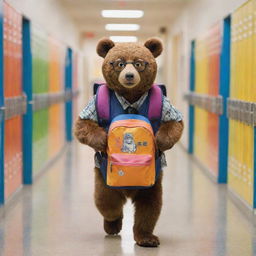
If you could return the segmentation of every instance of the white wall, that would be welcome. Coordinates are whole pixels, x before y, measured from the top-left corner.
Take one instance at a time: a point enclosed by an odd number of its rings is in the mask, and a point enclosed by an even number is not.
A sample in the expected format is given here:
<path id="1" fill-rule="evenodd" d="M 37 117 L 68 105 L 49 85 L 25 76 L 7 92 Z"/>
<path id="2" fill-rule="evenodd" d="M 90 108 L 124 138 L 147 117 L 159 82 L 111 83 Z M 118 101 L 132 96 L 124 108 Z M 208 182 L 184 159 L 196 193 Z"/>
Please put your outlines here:
<path id="1" fill-rule="evenodd" d="M 178 18 L 171 27 L 169 34 L 168 44 L 168 67 L 171 68 L 171 41 L 172 37 L 180 33 L 182 34 L 182 39 L 180 56 L 182 65 L 180 68 L 180 72 L 184 77 L 180 81 L 177 92 L 177 108 L 181 110 L 184 116 L 185 126 L 185 130 L 181 141 L 184 146 L 187 147 L 188 137 L 188 107 L 187 103 L 183 99 L 184 93 L 188 91 L 189 85 L 189 68 L 190 46 L 191 41 L 201 34 L 205 32 L 210 26 L 217 22 L 221 20 L 228 15 L 234 10 L 245 2 L 244 0 L 194 0 L 187 6 Z M 172 91 L 171 79 L 171 72 L 168 72 L 166 78 L 166 83 L 170 86 L 169 91 Z"/>
<path id="2" fill-rule="evenodd" d="M 73 21 L 62 6 L 55 0 L 7 0 L 7 2 L 17 10 L 27 17 L 33 22 L 43 29 L 48 33 L 55 38 L 76 49 L 80 48 L 79 47 L 79 33 Z"/>

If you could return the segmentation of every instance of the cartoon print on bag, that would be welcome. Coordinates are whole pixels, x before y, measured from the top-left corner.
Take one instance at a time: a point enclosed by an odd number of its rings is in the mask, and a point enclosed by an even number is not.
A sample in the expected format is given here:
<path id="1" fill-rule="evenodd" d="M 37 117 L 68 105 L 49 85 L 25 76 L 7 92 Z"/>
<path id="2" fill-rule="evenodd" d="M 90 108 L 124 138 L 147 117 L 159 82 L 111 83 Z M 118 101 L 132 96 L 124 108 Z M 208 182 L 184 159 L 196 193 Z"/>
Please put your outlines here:
<path id="1" fill-rule="evenodd" d="M 133 135 L 130 133 L 125 133 L 123 139 L 123 145 L 121 150 L 122 152 L 131 153 L 135 152 L 137 148 L 136 149 L 136 144 L 134 140 Z"/>

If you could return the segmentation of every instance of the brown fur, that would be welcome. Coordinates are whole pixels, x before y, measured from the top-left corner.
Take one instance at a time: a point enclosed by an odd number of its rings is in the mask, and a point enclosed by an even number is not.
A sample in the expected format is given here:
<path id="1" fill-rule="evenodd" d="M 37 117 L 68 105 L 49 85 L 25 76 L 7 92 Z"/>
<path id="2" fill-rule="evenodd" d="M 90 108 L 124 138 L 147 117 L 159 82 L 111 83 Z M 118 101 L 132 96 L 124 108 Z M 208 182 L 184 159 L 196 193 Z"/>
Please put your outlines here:
<path id="1" fill-rule="evenodd" d="M 169 122 L 162 123 L 157 133 L 156 134 L 156 142 L 159 150 L 162 151 L 162 152 L 172 148 L 179 140 L 182 134 L 183 128 L 183 121 L 178 122 L 174 121 L 167 121 Z"/>
<path id="2" fill-rule="evenodd" d="M 156 74 L 157 70 L 157 66 L 156 61 L 150 50 L 145 47 L 141 44 L 137 43 L 120 43 L 111 48 L 107 54 L 105 58 L 103 63 L 102 70 L 104 77 L 108 84 L 109 88 L 115 91 L 120 95 L 124 96 L 130 103 L 137 101 L 144 93 L 150 89 L 155 79 Z M 109 63 L 114 61 L 118 59 L 122 59 L 125 61 L 130 60 L 134 61 L 135 60 L 141 59 L 148 62 L 146 69 L 142 72 L 140 72 L 140 77 L 141 77 L 140 81 L 136 87 L 130 89 L 122 86 L 118 80 L 119 76 L 119 73 L 115 71 Z"/>
<path id="3" fill-rule="evenodd" d="M 85 144 L 91 147 L 97 151 L 105 152 L 107 147 L 107 135 L 106 131 L 95 122 L 90 120 L 84 120 L 79 117 L 76 122 L 74 132 L 74 134 L 80 143 Z"/>
<path id="4" fill-rule="evenodd" d="M 131 103 L 137 101 L 144 93 L 150 89 L 154 81 L 157 70 L 157 65 L 155 59 L 162 51 L 162 45 L 160 41 L 156 39 L 148 39 L 144 45 L 137 43 L 130 43 L 114 44 L 110 39 L 102 39 L 97 46 L 97 51 L 99 55 L 105 58 L 102 67 L 102 71 L 109 88 L 126 98 Z M 104 229 L 109 235 L 118 234 L 122 228 L 123 208 L 127 198 L 131 198 L 135 207 L 134 238 L 138 245 L 149 247 L 157 247 L 160 243 L 158 237 L 152 234 L 161 211 L 162 203 L 162 173 L 153 187 L 146 189 L 138 190 L 112 189 L 106 186 L 99 169 L 95 167 L 95 192 L 94 194 L 96 206 L 104 219 Z M 99 127 L 97 123 L 89 120 L 83 120 L 79 118 L 76 123 L 75 130 L 75 135 L 81 143 L 88 145 L 98 151 L 106 151 L 107 145 L 107 135 L 103 128 Z M 118 80 L 120 72 L 115 72 L 109 62 L 122 58 L 125 61 L 133 61 L 140 59 L 149 62 L 146 68 L 143 72 L 139 72 L 140 78 L 140 82 L 132 88 L 125 88 Z M 162 124 L 156 135 L 156 140 L 158 148 L 162 151 L 169 149 L 180 139 L 183 128 L 183 122 L 170 121 Z"/>
<path id="5" fill-rule="evenodd" d="M 135 206 L 135 220 L 133 229 L 134 233 L 134 238 L 138 245 L 149 247 L 154 247 L 159 245 L 160 243 L 158 238 L 152 234 L 160 213 L 162 205 L 162 173 L 156 183 L 152 188 L 139 190 L 121 190 L 112 189 L 106 186 L 99 169 L 95 167 L 95 194 L 94 192 L 96 206 L 104 218 L 104 229 L 109 234 L 118 234 L 122 228 L 123 208 L 127 197 L 130 198 Z"/>

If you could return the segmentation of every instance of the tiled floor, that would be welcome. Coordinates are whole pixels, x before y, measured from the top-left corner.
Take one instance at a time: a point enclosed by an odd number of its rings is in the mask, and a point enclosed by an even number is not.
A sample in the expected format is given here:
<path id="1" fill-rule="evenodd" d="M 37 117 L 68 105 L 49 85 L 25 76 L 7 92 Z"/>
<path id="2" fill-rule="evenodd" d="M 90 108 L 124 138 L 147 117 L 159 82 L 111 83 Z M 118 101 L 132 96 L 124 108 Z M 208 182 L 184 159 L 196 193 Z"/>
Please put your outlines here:
<path id="1" fill-rule="evenodd" d="M 135 245 L 132 234 L 133 208 L 129 202 L 126 206 L 125 211 L 124 225 L 120 236 L 110 237 L 105 235 L 102 225 L 102 218 L 96 210 L 93 200 L 93 152 L 85 146 L 71 145 L 58 161 L 37 180 L 33 186 L 23 189 L 15 200 L 0 210 L 0 255 L 9 256 L 29 255 L 40 256 L 104 256 L 132 255 L 185 256 L 248 256 L 256 255 L 256 233 L 253 225 L 237 208 L 229 198 L 224 185 L 217 185 L 210 181 L 179 146 L 167 154 L 169 166 L 164 172 L 164 206 L 155 233 L 161 238 L 161 244 L 159 248 L 142 248 Z"/>

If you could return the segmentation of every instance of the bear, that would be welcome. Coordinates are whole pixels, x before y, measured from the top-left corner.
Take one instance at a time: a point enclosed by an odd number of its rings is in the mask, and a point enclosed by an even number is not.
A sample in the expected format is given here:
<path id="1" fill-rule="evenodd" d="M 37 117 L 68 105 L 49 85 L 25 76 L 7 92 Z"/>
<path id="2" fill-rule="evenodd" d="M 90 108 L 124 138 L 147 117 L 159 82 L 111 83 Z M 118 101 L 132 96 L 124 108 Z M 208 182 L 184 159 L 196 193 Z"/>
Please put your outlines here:
<path id="1" fill-rule="evenodd" d="M 159 38 L 150 38 L 144 44 L 138 43 L 115 43 L 106 37 L 98 41 L 97 50 L 98 55 L 104 58 L 102 66 L 102 72 L 109 90 L 113 90 L 125 110 L 127 106 L 134 110 L 148 97 L 148 93 L 154 82 L 157 72 L 157 67 L 156 58 L 161 54 L 163 47 Z M 113 189 L 107 186 L 102 176 L 96 158 L 95 167 L 95 188 L 94 195 L 95 205 L 103 217 L 103 224 L 105 232 L 110 235 L 114 235 L 120 232 L 122 227 L 123 211 L 123 207 L 127 199 L 131 199 L 135 209 L 133 232 L 135 241 L 139 246 L 146 247 L 157 247 L 160 243 L 159 239 L 153 232 L 161 211 L 162 205 L 162 171 L 155 183 L 152 187 L 143 189 Z M 75 124 L 74 135 L 80 143 L 90 146 L 97 152 L 106 152 L 107 148 L 107 140 L 108 136 L 106 130 L 98 124 L 95 106 L 96 97 L 94 96 L 80 114 Z M 161 125 L 155 135 L 156 147 L 162 152 L 170 149 L 180 140 L 183 130 L 183 122 L 181 113 L 171 105 L 169 100 L 164 95 L 163 102 Z M 125 139 L 128 144 L 122 149 L 125 151 L 134 151 L 133 139 L 128 133 Z M 164 152 L 163 155 L 163 166 L 165 165 L 164 160 Z"/>

